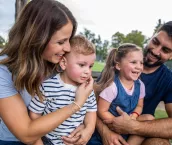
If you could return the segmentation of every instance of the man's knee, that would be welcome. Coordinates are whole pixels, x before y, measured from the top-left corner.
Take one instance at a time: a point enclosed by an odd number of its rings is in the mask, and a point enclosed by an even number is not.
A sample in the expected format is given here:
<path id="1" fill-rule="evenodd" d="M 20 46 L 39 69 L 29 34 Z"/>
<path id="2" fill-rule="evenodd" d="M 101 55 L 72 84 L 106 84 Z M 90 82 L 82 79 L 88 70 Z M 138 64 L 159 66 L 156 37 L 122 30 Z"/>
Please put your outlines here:
<path id="1" fill-rule="evenodd" d="M 170 145 L 170 143 L 168 139 L 154 138 L 148 138 L 144 140 L 141 145 Z"/>

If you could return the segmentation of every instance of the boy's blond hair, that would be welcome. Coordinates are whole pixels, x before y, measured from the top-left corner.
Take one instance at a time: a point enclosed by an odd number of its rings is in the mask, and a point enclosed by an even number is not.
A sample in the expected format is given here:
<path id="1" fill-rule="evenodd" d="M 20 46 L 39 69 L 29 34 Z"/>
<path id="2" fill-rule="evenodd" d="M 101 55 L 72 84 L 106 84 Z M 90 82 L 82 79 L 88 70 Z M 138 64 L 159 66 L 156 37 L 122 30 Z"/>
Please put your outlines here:
<path id="1" fill-rule="evenodd" d="M 84 36 L 80 35 L 77 35 L 75 36 L 70 40 L 71 50 L 72 51 L 79 53 L 79 54 L 88 55 L 95 53 L 96 53 L 96 50 L 94 44 L 86 38 Z"/>

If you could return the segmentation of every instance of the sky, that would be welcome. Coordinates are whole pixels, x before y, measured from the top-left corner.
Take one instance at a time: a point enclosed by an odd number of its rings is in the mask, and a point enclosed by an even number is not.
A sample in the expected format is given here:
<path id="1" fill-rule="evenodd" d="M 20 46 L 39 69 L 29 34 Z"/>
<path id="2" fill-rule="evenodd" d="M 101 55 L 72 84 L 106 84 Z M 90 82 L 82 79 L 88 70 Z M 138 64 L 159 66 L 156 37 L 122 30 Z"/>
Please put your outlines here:
<path id="1" fill-rule="evenodd" d="M 112 35 L 119 31 L 125 35 L 129 33 L 133 30 L 137 30 L 142 31 L 143 34 L 148 37 L 151 37 L 154 29 L 160 18 L 162 22 L 166 22 L 172 20 L 172 14 L 171 10 L 172 0 L 58 0 L 67 6 L 72 12 L 78 22 L 78 29 L 76 33 L 83 32 L 83 28 L 87 28 L 97 35 L 99 34 L 103 40 L 111 40 Z M 14 22 L 15 0 L 0 0 L 0 35 L 6 37 L 7 33 Z"/>

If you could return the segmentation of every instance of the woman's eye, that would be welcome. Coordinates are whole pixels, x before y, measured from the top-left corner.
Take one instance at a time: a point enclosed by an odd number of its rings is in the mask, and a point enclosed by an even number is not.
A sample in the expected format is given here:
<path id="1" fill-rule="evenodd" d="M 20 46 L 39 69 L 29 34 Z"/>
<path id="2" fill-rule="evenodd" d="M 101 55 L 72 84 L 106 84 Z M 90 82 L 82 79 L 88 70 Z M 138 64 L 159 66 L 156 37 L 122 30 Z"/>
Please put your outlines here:
<path id="1" fill-rule="evenodd" d="M 63 45 L 64 43 L 64 41 L 62 41 L 57 43 L 60 45 Z"/>

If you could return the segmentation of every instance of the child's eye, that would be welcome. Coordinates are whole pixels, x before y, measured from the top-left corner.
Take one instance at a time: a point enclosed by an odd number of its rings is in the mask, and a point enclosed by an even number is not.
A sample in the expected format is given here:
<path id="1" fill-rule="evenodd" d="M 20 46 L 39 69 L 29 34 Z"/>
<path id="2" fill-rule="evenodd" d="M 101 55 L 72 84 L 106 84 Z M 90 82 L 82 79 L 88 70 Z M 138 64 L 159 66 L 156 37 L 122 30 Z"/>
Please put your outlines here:
<path id="1" fill-rule="evenodd" d="M 89 67 L 92 68 L 94 66 L 92 65 Z"/>
<path id="2" fill-rule="evenodd" d="M 80 67 L 83 67 L 85 65 L 83 64 L 79 64 Z"/>
<path id="3" fill-rule="evenodd" d="M 130 62 L 133 64 L 134 64 L 138 63 L 135 61 Z"/>

